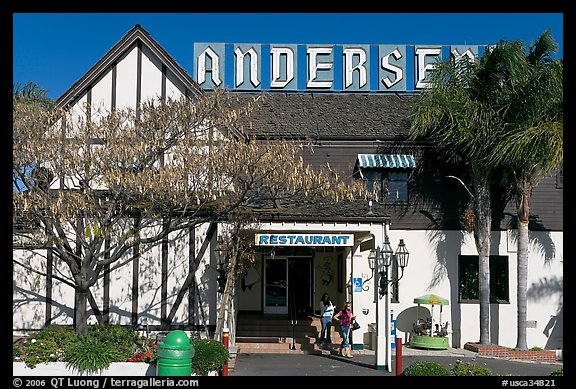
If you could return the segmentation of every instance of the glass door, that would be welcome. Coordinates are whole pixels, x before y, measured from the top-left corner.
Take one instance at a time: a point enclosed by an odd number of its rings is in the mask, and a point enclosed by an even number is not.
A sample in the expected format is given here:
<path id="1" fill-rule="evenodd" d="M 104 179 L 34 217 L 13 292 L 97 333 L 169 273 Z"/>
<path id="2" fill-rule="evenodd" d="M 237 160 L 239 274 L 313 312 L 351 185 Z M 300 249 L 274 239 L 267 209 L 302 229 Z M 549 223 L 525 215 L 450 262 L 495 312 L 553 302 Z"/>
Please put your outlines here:
<path id="1" fill-rule="evenodd" d="M 266 258 L 264 264 L 265 268 L 264 275 L 264 281 L 265 285 L 264 290 L 264 303 L 263 312 L 273 314 L 288 314 L 288 259 L 276 257 L 274 258 Z"/>

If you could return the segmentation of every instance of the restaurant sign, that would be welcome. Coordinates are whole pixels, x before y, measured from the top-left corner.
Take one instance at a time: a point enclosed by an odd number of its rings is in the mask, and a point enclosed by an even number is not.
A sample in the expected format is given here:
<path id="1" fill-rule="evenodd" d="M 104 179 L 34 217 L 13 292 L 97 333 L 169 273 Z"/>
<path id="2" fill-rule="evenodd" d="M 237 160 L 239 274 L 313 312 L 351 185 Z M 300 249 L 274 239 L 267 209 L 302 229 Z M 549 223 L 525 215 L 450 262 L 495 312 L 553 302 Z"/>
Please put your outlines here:
<path id="1" fill-rule="evenodd" d="M 354 242 L 354 234 L 299 234 L 290 233 L 286 234 L 255 234 L 255 245 L 260 246 L 353 246 Z"/>

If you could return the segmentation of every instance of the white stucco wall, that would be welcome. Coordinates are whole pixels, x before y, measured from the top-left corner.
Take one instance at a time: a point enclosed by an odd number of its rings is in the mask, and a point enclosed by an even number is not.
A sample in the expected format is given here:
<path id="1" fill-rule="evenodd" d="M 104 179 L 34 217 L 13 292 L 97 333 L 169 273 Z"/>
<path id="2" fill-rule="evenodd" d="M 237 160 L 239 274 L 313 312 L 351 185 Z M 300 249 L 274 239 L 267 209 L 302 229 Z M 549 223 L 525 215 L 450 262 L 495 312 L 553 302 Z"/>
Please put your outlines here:
<path id="1" fill-rule="evenodd" d="M 13 312 L 12 317 L 14 330 L 26 329 L 33 323 L 43 323 L 46 312 L 46 278 L 25 269 L 17 264 L 13 264 Z M 27 266 L 45 270 L 46 268 L 45 250 L 40 250 L 37 254 L 28 252 L 16 251 L 13 254 L 17 260 Z"/>
<path id="2" fill-rule="evenodd" d="M 442 322 L 449 321 L 450 344 L 454 347 L 463 347 L 466 342 L 477 342 L 479 338 L 479 303 L 459 303 L 458 298 L 458 255 L 477 255 L 472 235 L 454 231 L 440 232 L 389 230 L 390 243 L 395 251 L 400 239 L 404 239 L 410 255 L 410 261 L 400 282 L 399 303 L 391 303 L 391 309 L 398 322 L 398 336 L 406 340 L 414 319 L 415 309 L 413 298 L 432 293 L 448 299 L 450 304 L 442 308 Z M 528 281 L 528 320 L 531 324 L 527 330 L 528 346 L 555 349 L 562 348 L 563 312 L 562 308 L 563 254 L 562 233 L 532 232 Z M 344 290 L 341 294 L 336 291 L 336 281 L 325 287 L 318 286 L 321 269 L 327 260 L 336 261 L 337 252 L 318 255 L 314 262 L 316 282 L 313 298 L 315 305 L 324 291 L 328 292 L 335 301 L 351 300 L 362 329 L 363 338 L 356 336 L 354 342 L 365 342 L 369 324 L 377 321 L 374 301 L 375 279 L 368 281 L 366 290 L 352 291 L 351 277 L 369 278 L 370 274 L 367 258 L 371 241 L 365 241 L 362 246 L 356 244 L 353 261 L 349 255 Z M 508 255 L 510 303 L 491 304 L 490 330 L 492 342 L 508 347 L 516 346 L 516 252 L 505 232 L 493 232 L 492 255 Z M 22 269 L 15 267 L 13 296 L 15 300 L 13 328 L 40 328 L 44 322 L 45 280 L 28 274 Z M 149 324 L 159 324 L 160 310 L 160 269 L 161 247 L 157 247 L 141 255 L 140 264 L 139 316 L 147 316 Z M 210 325 L 217 320 L 216 266 L 217 260 L 210 246 L 201 259 L 196 276 L 205 317 Z M 132 276 L 132 263 L 111 273 L 111 322 L 126 324 L 130 323 Z M 168 304 L 170 308 L 185 278 L 188 267 L 188 235 L 169 244 Z M 355 233 L 357 237 L 367 237 L 381 233 L 381 225 L 305 224 L 270 224 L 261 229 L 268 231 L 291 231 Z M 73 290 L 59 282 L 53 282 L 53 318 L 55 323 L 70 324 L 73 304 Z M 238 309 L 243 310 L 257 310 L 261 308 L 261 285 L 260 281 L 250 289 L 242 290 L 240 282 L 237 287 Z M 43 258 L 18 251 L 13 254 L 27 259 L 40 268 L 45 265 Z M 175 323 L 186 323 L 188 309 L 186 297 L 176 315 Z M 208 227 L 203 225 L 196 230 L 196 256 L 199 251 Z M 439 306 L 435 306 L 434 318 L 439 321 Z M 101 291 L 95 288 L 95 295 L 100 301 Z M 199 325 L 202 316 L 195 306 Z M 217 233 L 211 244 L 215 247 Z M 420 306 L 427 311 L 431 306 Z"/>
<path id="3" fill-rule="evenodd" d="M 137 99 L 137 87 L 136 89 L 137 81 L 137 55 L 138 49 L 135 45 L 130 52 L 117 64 L 117 74 L 116 97 L 116 104 L 118 108 L 122 108 L 126 107 L 135 108 Z"/>
<path id="4" fill-rule="evenodd" d="M 154 56 L 148 48 L 144 46 L 142 50 L 142 71 L 141 96 L 141 100 L 144 101 L 151 99 L 157 99 L 161 96 L 162 76 L 162 63 L 158 58 Z"/>
<path id="5" fill-rule="evenodd" d="M 400 239 L 404 239 L 410 254 L 409 264 L 400 283 L 398 303 L 391 302 L 390 308 L 397 323 L 397 336 L 407 339 L 415 318 L 416 306 L 413 302 L 414 298 L 431 293 L 439 295 L 449 300 L 450 305 L 442 307 L 442 322 L 449 322 L 450 345 L 454 347 L 463 347 L 465 342 L 479 342 L 479 303 L 460 303 L 458 293 L 458 255 L 478 255 L 472 234 L 455 231 L 408 231 L 391 229 L 389 235 L 391 246 L 395 250 Z M 562 348 L 563 312 L 562 308 L 563 256 L 562 232 L 530 232 L 531 243 L 528 282 L 528 321 L 536 327 L 527 329 L 527 346 L 554 349 Z M 318 286 L 321 269 L 326 259 L 323 253 L 317 254 L 314 262 L 316 278 L 315 302 L 325 290 L 334 298 L 344 299 L 352 293 L 353 309 L 362 327 L 363 338 L 355 336 L 354 342 L 366 342 L 369 323 L 376 323 L 376 308 L 374 303 L 375 277 L 366 283 L 369 289 L 351 293 L 351 278 L 359 277 L 366 281 L 371 275 L 367 259 L 371 242 L 367 242 L 362 246 L 356 245 L 350 272 L 347 273 L 345 292 L 340 295 L 336 292 L 335 285 L 322 288 Z M 508 256 L 509 286 L 509 303 L 491 304 L 491 321 L 490 330 L 492 342 L 508 347 L 515 347 L 517 338 L 516 278 L 517 274 L 516 242 L 512 239 L 514 231 L 493 232 L 491 254 Z M 300 223 L 271 223 L 260 226 L 264 231 L 297 231 L 310 233 L 333 232 L 365 234 L 381 234 L 381 227 L 377 225 L 355 225 Z M 257 290 L 239 292 L 239 309 L 253 310 L 261 308 L 260 283 Z M 425 317 L 430 313 L 431 307 L 422 305 L 420 316 Z M 440 306 L 434 306 L 434 319 L 440 321 Z M 336 253 L 330 259 L 336 262 Z"/>
<path id="6" fill-rule="evenodd" d="M 46 278 L 17 265 L 14 267 L 13 300 L 13 329 L 25 331 L 41 329 L 47 320 L 46 313 Z M 162 244 L 148 248 L 141 244 L 139 252 L 138 283 L 138 311 L 139 323 L 144 323 L 144 318 L 148 325 L 157 325 L 161 323 Z M 127 325 L 131 324 L 133 292 L 133 275 L 134 269 L 133 250 L 129 250 L 121 259 L 112 264 L 113 269 L 110 273 L 110 323 Z M 168 240 L 167 292 L 167 314 L 172 308 L 188 274 L 189 266 L 189 233 L 171 233 Z M 216 261 L 213 257 L 213 246 L 209 246 L 201 258 L 195 277 L 198 284 L 201 306 L 192 307 L 197 315 L 197 324 L 214 324 L 216 317 L 216 276 L 215 267 Z M 51 320 L 53 324 L 73 324 L 74 289 L 58 280 L 54 279 L 52 289 L 52 311 Z M 14 250 L 13 254 L 16 260 L 39 271 L 46 272 L 46 249 L 35 252 L 23 250 Z M 186 292 L 174 318 L 173 324 L 188 324 L 188 293 Z M 103 273 L 91 290 L 100 310 L 103 310 L 104 286 Z M 196 229 L 195 256 L 199 253 L 207 232 L 208 226 L 204 224 Z M 53 273 L 70 280 L 70 272 L 66 264 L 54 258 Z M 90 308 L 89 323 L 94 325 L 97 321 Z M 143 230 L 143 236 L 152 233 L 153 227 Z M 202 321 L 201 308 L 204 312 L 206 322 Z M 214 265 L 207 266 L 212 260 Z"/>
<path id="7" fill-rule="evenodd" d="M 91 117 L 92 121 L 98 123 L 99 119 L 106 116 L 111 112 L 112 96 L 112 70 L 108 70 L 105 75 L 98 80 L 98 82 L 94 83 L 91 91 L 92 111 Z"/>

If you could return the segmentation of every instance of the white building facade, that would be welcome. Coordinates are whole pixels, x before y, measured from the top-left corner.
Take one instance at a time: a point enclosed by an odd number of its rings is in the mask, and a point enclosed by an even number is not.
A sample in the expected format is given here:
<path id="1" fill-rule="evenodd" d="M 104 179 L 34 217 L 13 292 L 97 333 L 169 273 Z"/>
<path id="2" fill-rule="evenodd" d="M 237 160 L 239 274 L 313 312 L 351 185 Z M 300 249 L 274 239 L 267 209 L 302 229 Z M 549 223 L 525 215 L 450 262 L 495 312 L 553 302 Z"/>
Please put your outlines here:
<path id="1" fill-rule="evenodd" d="M 350 301 L 362 329 L 352 335 L 353 349 L 373 347 L 370 330 L 375 329 L 381 335 L 393 320 L 396 326 L 396 336 L 408 341 L 416 319 L 414 298 L 431 293 L 449 299 L 449 305 L 442 307 L 442 322 L 447 322 L 450 347 L 461 348 L 466 342 L 479 342 L 479 303 L 463 297 L 463 266 L 468 256 L 478 256 L 472 233 L 456 230 L 398 228 L 393 217 L 367 217 L 319 217 L 262 221 L 254 228 L 270 238 L 264 244 L 255 237 L 255 262 L 234 285 L 232 316 L 244 311 L 253 311 L 271 315 L 287 314 L 290 299 L 297 298 L 302 313 L 311 314 L 318 312 L 321 295 L 327 291 L 338 306 Z M 225 235 L 225 225 L 205 225 L 168 240 L 166 244 L 142 253 L 135 263 L 127 253 L 125 265 L 111 270 L 91 291 L 109 324 L 160 326 L 173 308 L 178 309 L 170 324 L 171 328 L 216 328 L 221 294 L 218 290 L 218 255 L 215 250 L 219 236 Z M 100 109 L 108 112 L 116 107 L 133 107 L 150 98 L 175 98 L 202 92 L 199 86 L 139 25 L 130 31 L 92 68 L 57 101 L 80 119 L 86 117 L 85 104 L 92 106 L 92 114 Z M 563 349 L 563 230 L 530 231 L 530 247 L 528 281 L 527 343 L 530 348 Z M 73 324 L 74 290 L 61 282 L 40 276 L 15 265 L 13 271 L 13 330 L 17 333 L 26 333 L 43 328 L 46 324 Z M 490 335 L 492 343 L 514 348 L 517 338 L 517 259 L 515 229 L 491 232 L 491 256 L 499 258 L 500 266 L 506 270 L 504 288 L 508 298 L 490 304 Z M 387 234 L 393 250 L 403 239 L 409 252 L 409 263 L 397 285 L 390 285 L 390 302 L 387 310 L 378 292 L 378 275 L 369 266 L 368 256 L 371 250 L 382 246 Z M 14 259 L 49 273 L 67 269 L 51 257 L 48 249 L 38 249 L 36 254 L 14 245 Z M 382 322 L 383 309 L 392 313 Z M 91 311 L 90 323 L 97 323 L 95 313 Z M 423 318 L 431 315 L 424 311 L 418 314 Z M 391 275 L 401 276 L 396 268 Z"/>

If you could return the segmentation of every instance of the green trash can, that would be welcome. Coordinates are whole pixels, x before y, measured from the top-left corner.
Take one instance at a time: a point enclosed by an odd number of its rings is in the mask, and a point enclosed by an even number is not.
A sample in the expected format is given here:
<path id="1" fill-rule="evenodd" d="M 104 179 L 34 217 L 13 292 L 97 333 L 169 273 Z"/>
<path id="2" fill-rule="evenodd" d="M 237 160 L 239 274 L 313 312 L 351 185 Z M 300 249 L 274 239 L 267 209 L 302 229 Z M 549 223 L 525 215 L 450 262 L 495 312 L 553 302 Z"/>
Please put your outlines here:
<path id="1" fill-rule="evenodd" d="M 195 353 L 194 348 L 185 332 L 181 330 L 176 330 L 167 334 L 163 342 L 157 345 L 158 358 L 157 365 L 157 376 L 191 376 L 192 372 L 192 359 Z"/>

